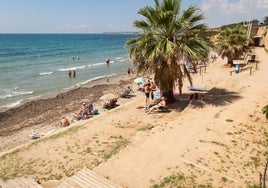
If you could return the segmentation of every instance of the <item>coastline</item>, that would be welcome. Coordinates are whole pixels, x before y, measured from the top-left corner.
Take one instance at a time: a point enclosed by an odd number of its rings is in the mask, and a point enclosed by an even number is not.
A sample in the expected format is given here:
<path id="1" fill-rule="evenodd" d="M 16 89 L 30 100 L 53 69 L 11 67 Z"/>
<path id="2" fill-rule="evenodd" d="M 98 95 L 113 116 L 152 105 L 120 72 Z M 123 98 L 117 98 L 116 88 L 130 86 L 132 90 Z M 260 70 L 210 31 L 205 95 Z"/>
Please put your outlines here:
<path id="1" fill-rule="evenodd" d="M 268 55 L 261 47 L 254 50 L 260 63 L 258 67 L 250 73 L 246 71 L 230 76 L 229 72 L 234 69 L 225 66 L 225 61 L 220 58 L 215 62 L 208 64 L 205 75 L 193 74 L 194 86 L 207 86 L 209 91 L 207 95 L 198 99 L 189 104 L 187 83 L 184 84 L 182 96 L 178 96 L 177 101 L 169 106 L 168 112 L 157 112 L 150 114 L 145 113 L 144 109 L 138 108 L 145 103 L 144 94 L 136 91 L 132 80 L 135 76 L 125 77 L 109 84 L 97 85 L 90 88 L 95 91 L 91 94 L 89 88 L 80 88 L 69 93 L 60 94 L 54 101 L 68 99 L 70 103 L 62 106 L 66 108 L 80 106 L 82 101 L 89 100 L 94 96 L 113 92 L 120 92 L 125 85 L 131 85 L 134 90 L 132 99 L 119 99 L 120 106 L 111 110 L 101 110 L 100 115 L 84 120 L 76 122 L 65 128 L 50 124 L 41 128 L 47 132 L 56 129 L 52 134 L 48 134 L 39 140 L 31 140 L 28 135 L 29 131 L 33 131 L 36 127 L 30 127 L 20 130 L 19 134 L 15 134 L 5 137 L 10 143 L 9 147 L 14 148 L 5 152 L 1 152 L 0 169 L 0 177 L 4 180 L 25 177 L 33 178 L 45 188 L 56 187 L 85 167 L 123 187 L 151 187 L 162 182 L 168 178 L 177 177 L 184 177 L 175 183 L 184 187 L 204 186 L 239 187 L 245 187 L 257 183 L 259 179 L 259 172 L 263 171 L 267 156 L 267 121 L 262 113 L 262 108 L 268 101 L 266 83 L 262 81 L 267 79 L 268 61 Z M 19 140 L 23 141 L 25 135 L 24 144 L 14 147 L 10 146 Z M 78 99 L 76 95 L 81 92 L 88 94 Z M 50 109 L 56 115 L 62 108 Z M 98 100 L 93 106 L 101 106 L 102 102 Z M 0 140 L 3 144 L 6 140 Z"/>
<path id="2" fill-rule="evenodd" d="M 0 147 L 0 152 L 3 152 L 30 141 L 29 133 L 34 132 L 40 132 L 44 133 L 60 129 L 59 124 L 60 117 L 66 116 L 71 121 L 74 113 L 78 111 L 82 102 L 93 103 L 94 108 L 98 109 L 102 108 L 103 102 L 99 98 L 106 93 L 120 94 L 122 90 L 128 86 L 133 84 L 133 76 L 129 76 L 125 73 L 119 71 L 117 74 L 113 74 L 105 77 L 95 79 L 74 87 L 62 90 L 58 92 L 48 94 L 32 99 L 28 99 L 17 106 L 0 110 L 0 142 L 2 143 Z M 109 77 L 109 82 L 105 81 Z"/>

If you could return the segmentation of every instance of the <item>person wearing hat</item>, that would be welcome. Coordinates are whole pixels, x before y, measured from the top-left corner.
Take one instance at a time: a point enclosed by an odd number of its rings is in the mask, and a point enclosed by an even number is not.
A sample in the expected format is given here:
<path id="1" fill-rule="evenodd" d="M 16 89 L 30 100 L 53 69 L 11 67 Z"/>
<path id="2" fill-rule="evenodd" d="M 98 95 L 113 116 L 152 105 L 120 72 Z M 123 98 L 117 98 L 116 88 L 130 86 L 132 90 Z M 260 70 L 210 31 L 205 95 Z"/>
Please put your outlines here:
<path id="1" fill-rule="evenodd" d="M 150 113 L 155 110 L 158 110 L 165 107 L 166 105 L 166 99 L 163 95 L 161 98 L 161 101 L 156 105 L 152 107 L 147 110 L 146 109 L 146 113 Z"/>
<path id="2" fill-rule="evenodd" d="M 86 103 L 83 102 L 82 104 L 82 108 L 81 109 L 74 117 L 79 120 L 82 119 L 86 118 L 89 114 L 90 116 L 89 110 L 86 104 Z"/>

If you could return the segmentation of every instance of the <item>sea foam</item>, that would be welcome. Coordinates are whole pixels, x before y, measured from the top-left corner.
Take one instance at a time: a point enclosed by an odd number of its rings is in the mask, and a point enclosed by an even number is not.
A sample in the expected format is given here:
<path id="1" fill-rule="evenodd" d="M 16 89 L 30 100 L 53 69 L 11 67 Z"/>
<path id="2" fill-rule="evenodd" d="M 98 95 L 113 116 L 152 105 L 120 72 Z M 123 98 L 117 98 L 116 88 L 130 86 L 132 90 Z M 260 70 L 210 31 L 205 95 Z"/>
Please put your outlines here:
<path id="1" fill-rule="evenodd" d="M 7 91 L 6 89 L 6 94 L 0 95 L 0 99 L 3 99 L 15 97 L 21 95 L 29 95 L 34 93 L 34 91 Z"/>
<path id="2" fill-rule="evenodd" d="M 52 72 L 43 72 L 39 73 L 39 75 L 49 75 L 54 73 Z"/>

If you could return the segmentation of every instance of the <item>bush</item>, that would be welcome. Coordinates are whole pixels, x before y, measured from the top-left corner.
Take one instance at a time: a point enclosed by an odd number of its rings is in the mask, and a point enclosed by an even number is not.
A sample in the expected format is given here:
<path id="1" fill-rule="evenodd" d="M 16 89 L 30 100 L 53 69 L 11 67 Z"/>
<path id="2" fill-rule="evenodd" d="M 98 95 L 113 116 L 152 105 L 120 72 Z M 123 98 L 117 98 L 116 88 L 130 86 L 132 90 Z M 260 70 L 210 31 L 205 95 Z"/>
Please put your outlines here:
<path id="1" fill-rule="evenodd" d="M 262 110 L 263 114 L 265 114 L 266 119 L 268 120 L 268 105 L 264 106 Z"/>

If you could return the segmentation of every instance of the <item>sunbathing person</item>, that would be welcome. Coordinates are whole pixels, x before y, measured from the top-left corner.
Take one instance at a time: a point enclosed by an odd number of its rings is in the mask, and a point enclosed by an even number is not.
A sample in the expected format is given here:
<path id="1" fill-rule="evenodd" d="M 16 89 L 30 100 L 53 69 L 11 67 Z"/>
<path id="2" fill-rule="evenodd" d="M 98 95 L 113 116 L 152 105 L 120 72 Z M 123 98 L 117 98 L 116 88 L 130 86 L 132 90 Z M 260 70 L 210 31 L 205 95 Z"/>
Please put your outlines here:
<path id="1" fill-rule="evenodd" d="M 107 101 L 104 103 L 103 108 L 108 109 L 108 110 L 116 107 L 117 105 L 118 107 L 117 102 L 117 98 L 115 98 L 111 99 L 111 100 L 107 102 Z"/>
<path id="2" fill-rule="evenodd" d="M 132 91 L 129 85 L 128 88 L 124 91 L 123 92 L 120 96 L 123 98 L 128 96 L 131 92 Z"/>
<path id="3" fill-rule="evenodd" d="M 85 102 L 84 104 L 83 102 L 82 107 L 82 109 L 75 115 L 74 116 L 75 118 L 79 120 L 82 119 L 88 118 L 90 114 L 91 116 L 92 112 L 90 112 L 88 107 Z"/>
<path id="4" fill-rule="evenodd" d="M 165 107 L 166 105 L 166 98 L 165 97 L 161 97 L 161 100 L 157 105 L 153 106 L 145 111 L 147 112 L 145 113 L 151 113 L 152 111 L 161 109 Z"/>
<path id="5" fill-rule="evenodd" d="M 63 117 L 60 121 L 61 126 L 65 127 L 69 125 L 70 125 L 70 124 L 67 118 L 65 117 Z"/>

